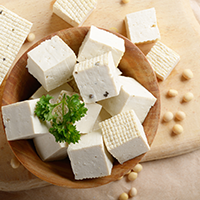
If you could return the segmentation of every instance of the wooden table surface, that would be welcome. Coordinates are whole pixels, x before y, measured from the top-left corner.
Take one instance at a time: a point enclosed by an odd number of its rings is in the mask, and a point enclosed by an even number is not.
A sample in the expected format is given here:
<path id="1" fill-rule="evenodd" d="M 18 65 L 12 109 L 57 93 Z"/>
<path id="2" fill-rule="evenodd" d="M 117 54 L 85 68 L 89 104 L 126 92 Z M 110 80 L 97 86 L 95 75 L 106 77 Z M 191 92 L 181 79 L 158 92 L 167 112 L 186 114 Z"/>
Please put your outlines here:
<path id="1" fill-rule="evenodd" d="M 132 0 L 127 4 L 122 4 L 120 0 L 99 0 L 96 9 L 92 14 L 85 22 L 83 26 L 93 25 L 115 31 L 126 36 L 124 18 L 126 14 L 148 8 L 155 7 L 157 15 L 157 20 L 161 35 L 161 41 L 179 54 L 181 58 L 180 62 L 165 81 L 159 81 L 159 85 L 161 94 L 161 117 L 167 111 L 171 111 L 174 113 L 179 110 L 183 110 L 186 114 L 186 119 L 180 123 L 184 127 L 184 132 L 180 135 L 176 136 L 172 134 L 172 128 L 174 124 L 179 122 L 173 120 L 169 123 L 163 123 L 161 119 L 156 137 L 154 141 L 150 152 L 147 153 L 142 161 L 147 161 L 170 157 L 199 149 L 200 145 L 200 105 L 199 107 L 200 95 L 199 89 L 200 81 L 199 77 L 200 71 L 200 46 L 200 27 L 191 9 L 189 0 L 165 0 L 161 1 L 157 0 Z M 31 0 L 27 1 L 19 0 L 1 0 L 1 4 L 21 16 L 32 22 L 33 26 L 31 31 L 37 36 L 33 43 L 26 42 L 21 49 L 16 60 L 35 42 L 47 35 L 57 31 L 71 27 L 71 26 L 57 16 L 52 11 L 52 6 L 55 1 L 47 0 Z M 13 155 L 7 143 L 5 135 L 0 131 L 0 190 L 18 190 L 39 187 L 48 184 L 34 176 L 22 166 L 15 170 L 11 168 L 10 161 Z M 184 80 L 181 75 L 182 71 L 187 68 L 191 69 L 194 73 L 194 78 L 188 81 Z M 194 94 L 194 98 L 191 102 L 185 103 L 182 102 L 183 95 L 190 90 Z M 170 88 L 176 89 L 179 92 L 177 97 L 173 98 L 169 98 L 165 95 Z M 152 45 L 139 45 L 138 47 L 146 54 Z M 3 128 L 1 120 L 0 122 L 0 130 Z M 0 91 L 4 88 L 2 84 Z"/>

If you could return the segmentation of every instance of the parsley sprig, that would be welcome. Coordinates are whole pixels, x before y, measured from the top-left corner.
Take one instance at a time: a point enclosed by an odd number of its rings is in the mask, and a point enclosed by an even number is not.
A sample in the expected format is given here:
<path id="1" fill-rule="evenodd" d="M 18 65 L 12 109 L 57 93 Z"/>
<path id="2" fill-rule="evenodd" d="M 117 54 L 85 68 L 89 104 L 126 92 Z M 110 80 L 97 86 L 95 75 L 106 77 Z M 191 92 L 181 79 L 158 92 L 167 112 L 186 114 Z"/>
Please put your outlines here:
<path id="1" fill-rule="evenodd" d="M 51 104 L 50 101 L 53 97 L 47 94 L 46 96 L 43 95 L 37 103 L 36 105 L 35 112 L 36 116 L 37 116 L 43 121 L 51 121 L 52 126 L 49 130 L 50 133 L 54 135 L 56 142 L 66 142 L 69 144 L 78 142 L 80 139 L 80 132 L 76 130 L 76 126 L 74 123 L 84 117 L 88 109 L 86 108 L 84 103 L 81 103 L 80 98 L 79 100 L 79 95 L 77 94 L 72 95 L 71 97 L 64 94 L 62 99 L 59 103 L 55 104 Z M 54 108 L 58 106 L 61 105 L 62 113 L 62 118 L 60 121 L 58 118 L 58 114 L 53 112 Z"/>

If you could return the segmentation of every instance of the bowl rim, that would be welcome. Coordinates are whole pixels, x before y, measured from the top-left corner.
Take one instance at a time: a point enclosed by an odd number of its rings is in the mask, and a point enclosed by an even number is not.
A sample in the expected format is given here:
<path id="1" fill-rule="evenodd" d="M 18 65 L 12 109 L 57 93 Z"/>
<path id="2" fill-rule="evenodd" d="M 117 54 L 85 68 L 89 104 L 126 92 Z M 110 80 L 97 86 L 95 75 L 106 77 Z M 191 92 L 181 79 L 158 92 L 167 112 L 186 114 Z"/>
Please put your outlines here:
<path id="1" fill-rule="evenodd" d="M 25 168 L 33 174 L 43 180 L 55 185 L 71 188 L 88 188 L 100 186 L 116 180 L 120 177 L 125 174 L 139 162 L 146 153 L 128 161 L 123 164 L 117 164 L 121 166 L 118 172 L 115 178 L 108 176 L 99 178 L 79 180 L 66 179 L 66 177 L 62 177 L 62 174 L 59 174 L 61 182 L 59 183 L 54 179 L 49 180 L 48 178 L 36 170 L 32 170 L 31 164 L 27 164 L 22 158 L 24 155 L 23 153 L 18 151 L 17 147 L 25 141 L 19 140 L 16 141 L 8 141 L 10 147 L 15 155 Z M 2 91 L 1 106 L 9 104 L 6 98 L 8 96 L 7 89 L 11 86 L 8 86 L 13 79 L 13 73 L 15 73 L 16 66 L 20 64 L 21 59 L 25 57 L 27 61 L 27 53 L 32 49 L 39 45 L 42 42 L 56 35 L 60 36 L 62 32 L 66 34 L 78 30 L 83 30 L 84 33 L 88 33 L 90 26 L 83 26 L 81 27 L 74 27 L 61 30 L 48 35 L 38 41 L 25 51 L 22 56 L 21 56 L 7 75 L 3 82 L 4 87 Z M 98 28 L 105 30 L 114 34 L 122 38 L 125 42 L 125 46 L 132 46 L 143 58 L 151 70 L 153 74 L 156 88 L 156 91 L 153 91 L 153 95 L 158 99 L 153 107 L 156 107 L 156 111 L 159 110 L 156 114 L 156 118 L 154 126 L 154 132 L 153 136 L 150 140 L 147 134 L 147 137 L 150 147 L 152 143 L 157 131 L 159 123 L 160 115 L 160 95 L 158 83 L 156 76 L 150 64 L 140 49 L 127 38 L 120 34 L 103 28 L 97 27 Z M 47 162 L 47 166 L 51 166 L 52 162 Z M 36 87 L 39 87 L 40 83 L 36 83 Z M 6 135 L 5 130 L 3 124 L 3 131 Z M 27 141 L 30 143 L 30 147 L 32 147 L 31 141 Z M 32 165 L 34 162 L 34 160 L 31 160 Z M 131 162 L 132 160 L 136 160 L 136 162 Z M 1 113 L 1 119 L 3 123 L 2 117 Z M 61 161 L 57 161 L 58 164 Z M 32 151 L 29 147 L 30 152 Z M 120 64 L 119 67 L 120 69 Z"/>

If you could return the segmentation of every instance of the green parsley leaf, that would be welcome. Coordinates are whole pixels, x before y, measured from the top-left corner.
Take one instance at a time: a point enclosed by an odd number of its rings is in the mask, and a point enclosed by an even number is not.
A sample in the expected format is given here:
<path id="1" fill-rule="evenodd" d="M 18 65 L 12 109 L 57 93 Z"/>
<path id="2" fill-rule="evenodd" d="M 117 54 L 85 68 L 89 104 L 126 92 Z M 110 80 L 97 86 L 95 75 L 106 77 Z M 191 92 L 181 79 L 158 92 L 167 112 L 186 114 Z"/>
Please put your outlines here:
<path id="1" fill-rule="evenodd" d="M 50 133 L 54 135 L 56 142 L 66 142 L 69 144 L 78 142 L 80 139 L 80 132 L 76 130 L 76 125 L 74 125 L 75 122 L 80 120 L 83 116 L 84 117 L 88 109 L 86 108 L 84 103 L 81 103 L 80 99 L 78 94 L 75 94 L 70 97 L 64 94 L 62 99 L 60 103 L 55 104 L 51 104 L 50 101 L 53 97 L 49 96 L 51 95 L 42 96 L 36 105 L 35 112 L 36 116 L 37 116 L 43 121 L 50 121 L 52 122 L 52 126 L 49 130 Z M 61 104 L 62 114 L 62 120 L 58 121 L 57 119 L 58 117 L 57 113 L 53 113 L 53 109 L 60 104 Z M 66 108 L 67 105 L 67 110 Z"/>
<path id="2" fill-rule="evenodd" d="M 52 126 L 49 130 L 50 133 L 53 134 L 56 140 L 56 142 L 67 142 L 69 144 L 71 143 L 75 143 L 79 141 L 80 139 L 80 135 L 79 131 L 76 130 L 76 126 L 68 122 L 67 124 L 62 123 L 64 122 L 57 123 L 56 120 L 52 123 Z"/>
<path id="3" fill-rule="evenodd" d="M 57 106 L 56 105 L 55 103 L 54 105 L 50 103 L 50 99 L 54 98 L 53 97 L 47 94 L 46 96 L 43 95 L 37 103 L 36 105 L 35 114 L 43 121 L 48 120 L 46 121 L 50 121 L 53 117 L 52 113 L 53 109 Z"/>
<path id="4" fill-rule="evenodd" d="M 87 108 L 84 107 L 85 104 L 80 102 L 79 97 L 80 96 L 76 94 L 72 96 L 71 97 L 67 96 L 66 100 L 68 108 L 69 109 L 67 113 L 63 116 L 63 120 L 73 122 L 71 123 L 75 123 L 75 121 L 79 121 L 86 113 L 87 112 Z"/>

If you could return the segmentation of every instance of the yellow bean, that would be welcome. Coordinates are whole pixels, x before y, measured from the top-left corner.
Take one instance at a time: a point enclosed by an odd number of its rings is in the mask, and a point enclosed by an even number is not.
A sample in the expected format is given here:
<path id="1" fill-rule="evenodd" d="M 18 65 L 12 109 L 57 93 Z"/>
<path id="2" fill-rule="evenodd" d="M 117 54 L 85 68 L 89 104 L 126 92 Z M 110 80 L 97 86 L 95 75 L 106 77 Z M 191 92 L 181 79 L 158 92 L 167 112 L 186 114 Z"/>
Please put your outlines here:
<path id="1" fill-rule="evenodd" d="M 33 33 L 29 33 L 29 35 L 27 37 L 27 41 L 29 42 L 33 42 L 35 39 L 35 34 Z"/>
<path id="2" fill-rule="evenodd" d="M 182 74 L 183 77 L 188 80 L 189 79 L 193 78 L 193 72 L 189 69 L 185 69 Z"/>
<path id="3" fill-rule="evenodd" d="M 163 120 L 166 122 L 168 122 L 172 120 L 174 116 L 172 112 L 168 111 L 163 115 Z"/>
<path id="4" fill-rule="evenodd" d="M 183 111 L 179 111 L 175 114 L 175 118 L 179 120 L 179 121 L 183 121 L 181 120 L 185 119 L 186 115 Z"/>
<path id="5" fill-rule="evenodd" d="M 128 176 L 128 180 L 130 181 L 134 181 L 137 177 L 138 174 L 135 172 L 131 172 Z"/>
<path id="6" fill-rule="evenodd" d="M 125 4 L 129 2 L 131 0 L 123 0 L 121 1 Z"/>
<path id="7" fill-rule="evenodd" d="M 131 170 L 127 172 L 126 175 L 129 175 L 131 172 Z"/>
<path id="8" fill-rule="evenodd" d="M 133 186 L 129 192 L 129 196 L 132 197 L 133 197 L 137 195 L 137 189 L 134 187 Z"/>
<path id="9" fill-rule="evenodd" d="M 183 132 L 183 128 L 180 124 L 176 124 L 176 126 L 175 124 L 172 130 L 175 134 L 181 134 Z"/>
<path id="10" fill-rule="evenodd" d="M 122 176 L 117 179 L 118 180 L 120 180 L 124 177 Z"/>
<path id="11" fill-rule="evenodd" d="M 10 162 L 10 166 L 11 165 L 13 169 L 17 169 L 20 165 L 20 163 L 16 157 L 13 157 Z"/>
<path id="12" fill-rule="evenodd" d="M 141 164 L 137 163 L 139 164 L 136 164 L 132 170 L 135 172 L 139 173 L 143 168 Z"/>
<path id="13" fill-rule="evenodd" d="M 125 193 L 123 193 L 119 196 L 119 200 L 127 200 L 129 198 L 127 193 L 123 192 Z"/>
<path id="14" fill-rule="evenodd" d="M 184 94 L 183 99 L 186 103 L 187 102 L 191 101 L 194 97 L 193 93 L 189 92 L 188 92 Z"/>
<path id="15" fill-rule="evenodd" d="M 173 97 L 177 96 L 178 92 L 178 91 L 174 89 L 170 89 L 167 94 L 168 96 Z"/>

